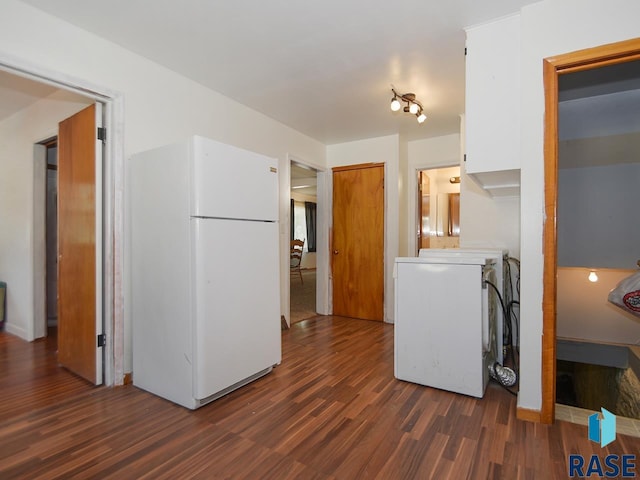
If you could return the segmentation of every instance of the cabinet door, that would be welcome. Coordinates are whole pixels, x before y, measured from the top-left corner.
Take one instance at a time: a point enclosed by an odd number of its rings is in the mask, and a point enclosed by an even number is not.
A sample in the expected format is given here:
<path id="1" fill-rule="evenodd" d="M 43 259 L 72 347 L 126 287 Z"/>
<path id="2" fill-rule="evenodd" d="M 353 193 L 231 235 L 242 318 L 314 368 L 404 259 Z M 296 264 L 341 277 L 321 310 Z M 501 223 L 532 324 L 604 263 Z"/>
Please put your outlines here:
<path id="1" fill-rule="evenodd" d="M 520 169 L 520 15 L 515 15 L 467 29 L 466 82 L 466 160 L 465 164 L 467 174 Z"/>

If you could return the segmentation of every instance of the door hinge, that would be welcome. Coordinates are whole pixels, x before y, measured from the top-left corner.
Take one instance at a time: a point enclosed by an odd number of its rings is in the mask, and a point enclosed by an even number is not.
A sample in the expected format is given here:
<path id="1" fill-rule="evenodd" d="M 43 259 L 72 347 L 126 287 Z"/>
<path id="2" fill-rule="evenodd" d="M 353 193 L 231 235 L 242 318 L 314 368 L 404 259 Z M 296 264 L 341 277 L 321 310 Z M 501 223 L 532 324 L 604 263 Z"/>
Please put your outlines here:
<path id="1" fill-rule="evenodd" d="M 106 343 L 106 336 L 103 332 L 103 334 L 98 334 L 97 337 L 97 346 L 100 347 L 104 347 Z"/>
<path id="2" fill-rule="evenodd" d="M 467 54 L 467 47 L 465 47 L 464 52 L 465 57 Z"/>
<path id="3" fill-rule="evenodd" d="M 106 142 L 106 128 L 104 127 L 98 127 L 97 130 L 97 139 L 102 141 L 103 143 Z"/>
<path id="4" fill-rule="evenodd" d="M 465 153 L 463 156 L 463 160 L 465 163 L 467 159 L 467 155 Z"/>

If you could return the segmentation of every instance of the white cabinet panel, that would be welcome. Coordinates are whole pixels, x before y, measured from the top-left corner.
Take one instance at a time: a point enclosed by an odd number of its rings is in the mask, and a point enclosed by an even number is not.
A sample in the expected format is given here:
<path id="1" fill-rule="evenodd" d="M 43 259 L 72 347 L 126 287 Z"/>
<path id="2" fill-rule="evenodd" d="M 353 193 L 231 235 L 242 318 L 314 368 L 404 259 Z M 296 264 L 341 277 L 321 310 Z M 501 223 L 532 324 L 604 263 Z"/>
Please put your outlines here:
<path id="1" fill-rule="evenodd" d="M 506 194 L 511 195 L 519 193 L 520 180 L 520 15 L 514 15 L 489 23 L 468 28 L 467 32 L 465 137 L 466 151 L 465 170 L 482 186 L 496 195 Z"/>

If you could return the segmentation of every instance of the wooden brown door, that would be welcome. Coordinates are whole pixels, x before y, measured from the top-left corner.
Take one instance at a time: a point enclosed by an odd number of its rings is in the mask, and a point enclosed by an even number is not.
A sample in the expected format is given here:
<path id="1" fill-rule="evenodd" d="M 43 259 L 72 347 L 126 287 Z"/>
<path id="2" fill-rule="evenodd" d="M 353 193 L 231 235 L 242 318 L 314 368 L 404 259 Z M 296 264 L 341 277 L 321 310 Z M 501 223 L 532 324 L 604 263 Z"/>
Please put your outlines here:
<path id="1" fill-rule="evenodd" d="M 95 384 L 102 383 L 102 353 L 97 341 L 98 334 L 102 332 L 101 321 L 101 283 L 99 279 L 101 271 L 101 216 L 97 207 L 101 204 L 101 143 L 97 139 L 97 127 L 101 116 L 100 105 L 92 105 L 60 123 L 58 139 L 58 360 L 61 365 Z"/>
<path id="2" fill-rule="evenodd" d="M 367 164 L 333 168 L 333 211 L 332 244 L 333 310 L 334 315 L 379 321 L 383 321 L 384 279 L 384 166 L 380 164 Z"/>

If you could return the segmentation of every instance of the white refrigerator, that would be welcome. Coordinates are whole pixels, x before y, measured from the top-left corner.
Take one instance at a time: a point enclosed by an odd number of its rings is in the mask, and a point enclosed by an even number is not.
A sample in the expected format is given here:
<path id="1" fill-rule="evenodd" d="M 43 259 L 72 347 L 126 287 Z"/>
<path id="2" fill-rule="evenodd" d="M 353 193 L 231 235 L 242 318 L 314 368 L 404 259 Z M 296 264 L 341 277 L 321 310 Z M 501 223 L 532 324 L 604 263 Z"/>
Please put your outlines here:
<path id="1" fill-rule="evenodd" d="M 270 372 L 281 360 L 281 354 L 277 160 L 194 135 L 186 141 L 138 154 L 130 158 L 131 259 L 133 382 L 136 386 L 190 409 L 195 409 Z"/>

